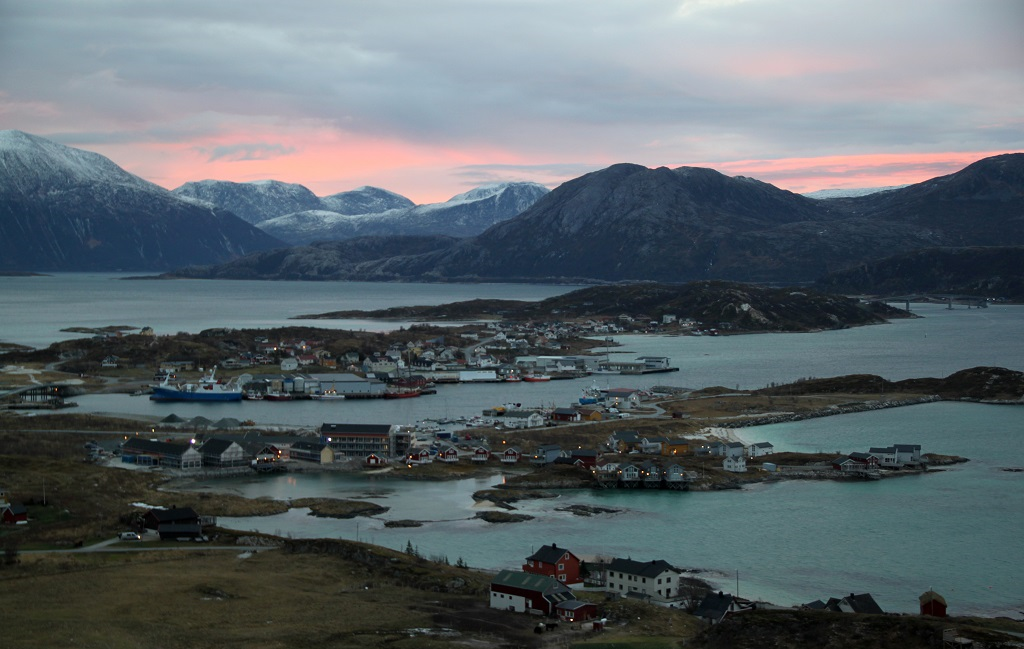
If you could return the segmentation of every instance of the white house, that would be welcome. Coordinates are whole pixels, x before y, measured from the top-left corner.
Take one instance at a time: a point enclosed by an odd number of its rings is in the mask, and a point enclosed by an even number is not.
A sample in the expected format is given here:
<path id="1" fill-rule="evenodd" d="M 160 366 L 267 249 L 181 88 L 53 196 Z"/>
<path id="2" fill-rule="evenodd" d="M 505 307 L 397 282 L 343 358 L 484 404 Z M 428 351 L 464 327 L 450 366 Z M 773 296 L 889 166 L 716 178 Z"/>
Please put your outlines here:
<path id="1" fill-rule="evenodd" d="M 744 456 L 732 457 L 725 457 L 723 461 L 723 467 L 726 471 L 738 473 L 746 472 L 747 469 L 746 464 L 746 459 Z"/>
<path id="2" fill-rule="evenodd" d="M 544 425 L 545 421 L 543 415 L 535 411 L 507 411 L 502 419 L 506 427 L 515 429 L 540 427 Z"/>
<path id="3" fill-rule="evenodd" d="M 748 449 L 749 457 L 753 458 L 771 454 L 774 453 L 774 446 L 769 442 L 759 442 L 749 446 Z"/>
<path id="4" fill-rule="evenodd" d="M 879 466 L 887 468 L 898 468 L 900 465 L 897 449 L 893 446 L 887 447 L 871 447 L 868 452 L 878 458 L 879 462 Z"/>
<path id="5" fill-rule="evenodd" d="M 608 566 L 606 573 L 606 590 L 625 596 L 630 593 L 655 600 L 666 601 L 678 595 L 680 571 L 664 560 L 654 560 L 647 562 L 641 562 L 630 559 L 615 558 Z"/>
<path id="6" fill-rule="evenodd" d="M 914 464 L 920 463 L 921 459 L 921 445 L 895 444 L 894 446 L 897 452 L 897 460 L 901 465 Z"/>
<path id="7" fill-rule="evenodd" d="M 725 444 L 724 454 L 726 457 L 741 458 L 746 455 L 746 447 L 740 442 L 732 442 Z"/>

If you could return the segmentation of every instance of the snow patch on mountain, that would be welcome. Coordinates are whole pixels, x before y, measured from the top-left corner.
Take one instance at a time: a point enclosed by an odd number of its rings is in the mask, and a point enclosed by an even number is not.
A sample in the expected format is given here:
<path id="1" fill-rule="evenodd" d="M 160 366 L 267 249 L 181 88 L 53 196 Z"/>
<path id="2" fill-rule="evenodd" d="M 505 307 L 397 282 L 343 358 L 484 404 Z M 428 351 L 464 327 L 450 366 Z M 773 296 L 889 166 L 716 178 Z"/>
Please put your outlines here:
<path id="1" fill-rule="evenodd" d="M 95 183 L 132 186 L 149 191 L 155 189 L 166 192 L 163 188 L 125 171 L 109 159 L 99 154 L 65 146 L 44 138 L 15 130 L 0 131 L 0 173 L 4 178 L 4 187 L 25 192 L 35 192 L 42 189 L 48 192 L 67 187 Z M 37 179 L 47 177 L 48 183 L 46 187 L 37 187 Z"/>
<path id="2" fill-rule="evenodd" d="M 868 188 L 848 188 L 826 189 L 804 193 L 803 195 L 809 198 L 820 200 L 824 200 L 836 198 L 850 198 L 870 195 L 876 193 L 900 189 L 909 185 L 897 185 L 895 186 L 888 186 Z"/>

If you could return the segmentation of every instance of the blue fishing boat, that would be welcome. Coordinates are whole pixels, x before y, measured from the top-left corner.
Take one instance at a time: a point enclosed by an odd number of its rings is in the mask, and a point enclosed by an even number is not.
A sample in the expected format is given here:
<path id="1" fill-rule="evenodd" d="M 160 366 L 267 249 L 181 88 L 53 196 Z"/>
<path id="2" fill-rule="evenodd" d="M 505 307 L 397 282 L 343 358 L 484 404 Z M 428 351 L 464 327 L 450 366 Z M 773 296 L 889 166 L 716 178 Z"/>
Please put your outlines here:
<path id="1" fill-rule="evenodd" d="M 209 374 L 201 378 L 198 383 L 184 383 L 173 385 L 169 383 L 169 377 L 165 378 L 159 385 L 153 386 L 153 392 L 149 399 L 157 401 L 227 402 L 234 401 L 242 401 L 243 393 L 240 385 L 232 381 L 225 384 L 216 380 L 215 375 L 216 367 Z"/>

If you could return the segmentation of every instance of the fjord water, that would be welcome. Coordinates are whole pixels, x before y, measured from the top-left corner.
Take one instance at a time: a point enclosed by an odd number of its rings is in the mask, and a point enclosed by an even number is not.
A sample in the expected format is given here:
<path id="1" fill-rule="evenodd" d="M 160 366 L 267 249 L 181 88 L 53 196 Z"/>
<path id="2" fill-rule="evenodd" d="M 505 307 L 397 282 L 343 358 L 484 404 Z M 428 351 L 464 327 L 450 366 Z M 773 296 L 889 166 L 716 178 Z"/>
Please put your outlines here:
<path id="1" fill-rule="evenodd" d="M 948 599 L 951 613 L 1020 616 L 1024 608 L 1024 569 L 1020 560 L 1024 502 L 1024 474 L 1000 470 L 1024 464 L 1024 407 L 936 403 L 740 430 L 746 441 L 771 441 L 779 450 L 850 451 L 894 443 L 921 443 L 925 452 L 962 455 L 972 461 L 935 474 L 870 482 L 784 482 L 725 492 L 571 491 L 554 500 L 526 501 L 515 505 L 535 520 L 511 525 L 490 525 L 474 518 L 473 492 L 493 485 L 499 478 L 429 483 L 330 472 L 207 481 L 198 488 L 286 499 L 314 495 L 368 499 L 390 508 L 384 516 L 343 521 L 314 518 L 297 509 L 278 517 L 221 520 L 222 525 L 294 536 L 356 538 L 401 550 L 410 541 L 426 556 L 445 556 L 484 568 L 514 567 L 542 543 L 558 543 L 580 554 L 667 560 L 684 567 L 696 568 L 724 588 L 735 591 L 738 570 L 740 594 L 785 604 L 870 591 L 887 611 L 915 611 L 917 595 L 932 587 Z M 890 379 L 945 375 L 971 366 L 994 365 L 1024 371 L 1024 307 L 998 305 L 983 310 L 913 305 L 923 318 L 876 326 L 817 333 L 719 337 L 618 336 L 609 353 L 624 358 L 645 354 L 670 356 L 681 372 L 640 377 L 597 377 L 600 386 L 724 386 L 745 389 L 804 378 L 869 372 Z M 222 327 L 266 327 L 299 323 L 287 317 L 301 313 L 444 302 L 475 297 L 538 299 L 572 289 L 561 286 L 353 284 L 348 283 L 111 281 L 109 276 L 74 275 L 51 278 L 5 278 L 0 284 L 0 340 L 42 345 L 67 335 L 54 333 L 67 326 L 150 325 L 160 334 Z M 124 395 L 76 396 L 81 411 L 165 415 L 250 418 L 262 423 L 315 426 L 325 421 L 411 423 L 427 418 L 478 414 L 482 408 L 510 402 L 568 405 L 593 378 L 544 384 L 441 386 L 438 395 L 417 399 L 314 403 L 163 404 Z M 622 510 L 615 514 L 582 517 L 555 510 L 569 504 L 593 504 Z M 311 321 L 307 325 L 378 330 L 399 326 L 394 323 Z M 384 528 L 390 518 L 432 521 L 419 528 Z"/>

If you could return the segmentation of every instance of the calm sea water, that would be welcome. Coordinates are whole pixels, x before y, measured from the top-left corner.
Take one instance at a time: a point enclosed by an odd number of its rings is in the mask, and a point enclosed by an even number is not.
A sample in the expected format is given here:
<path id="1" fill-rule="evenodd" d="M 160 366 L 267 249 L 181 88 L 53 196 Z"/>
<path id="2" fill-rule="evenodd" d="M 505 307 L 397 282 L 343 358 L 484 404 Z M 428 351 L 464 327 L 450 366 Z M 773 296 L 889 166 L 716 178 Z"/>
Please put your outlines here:
<path id="1" fill-rule="evenodd" d="M 559 543 L 580 554 L 662 558 L 681 566 L 702 569 L 723 587 L 735 591 L 738 570 L 740 594 L 788 604 L 854 592 L 872 592 L 886 611 L 916 611 L 916 596 L 931 587 L 943 594 L 956 614 L 1024 616 L 1024 573 L 1020 560 L 1024 474 L 1000 471 L 1005 466 L 1024 466 L 1024 407 L 940 403 L 741 430 L 747 441 L 771 441 L 778 449 L 848 451 L 893 443 L 921 443 L 926 451 L 970 457 L 972 461 L 938 474 L 862 483 L 786 482 L 721 493 L 568 492 L 556 500 L 521 503 L 521 511 L 537 517 L 532 522 L 492 526 L 473 519 L 472 492 L 493 485 L 494 479 L 425 484 L 392 479 L 332 474 L 299 474 L 210 482 L 201 487 L 280 499 L 314 495 L 367 498 L 392 509 L 381 518 L 340 521 L 310 517 L 300 510 L 271 518 L 221 520 L 224 525 L 296 536 L 355 538 L 401 549 L 411 540 L 423 554 L 459 558 L 481 568 L 513 567 L 543 543 Z M 722 337 L 619 337 L 614 354 L 670 356 L 681 372 L 643 377 L 600 377 L 599 385 L 645 387 L 653 385 L 755 387 L 802 378 L 869 372 L 891 379 L 945 375 L 967 367 L 991 364 L 1024 371 L 1024 307 L 1002 306 L 979 310 L 914 307 L 925 318 L 833 332 Z M 571 290 L 560 286 L 164 281 L 140 282 L 116 281 L 112 275 L 73 275 L 39 278 L 4 278 L 0 283 L 0 340 L 40 346 L 68 336 L 58 331 L 65 326 L 150 325 L 162 334 L 215 327 L 266 327 L 297 323 L 289 316 L 328 310 L 440 303 L 476 297 L 539 299 Z M 118 394 L 76 398 L 82 411 L 165 415 L 251 418 L 261 422 L 313 427 L 325 421 L 411 423 L 427 418 L 477 414 L 484 408 L 509 402 L 568 405 L 592 379 L 543 384 L 442 386 L 438 395 L 409 400 L 320 403 L 161 404 Z M 605 505 L 623 510 L 618 514 L 579 518 L 554 509 L 572 503 Z M 384 330 L 397 324 L 314 321 L 312 325 Z M 383 520 L 406 518 L 433 521 L 420 528 L 386 529 Z"/>
<path id="2" fill-rule="evenodd" d="M 409 305 L 433 305 L 477 298 L 540 300 L 572 290 L 572 286 L 501 284 L 384 284 L 352 282 L 283 282 L 204 280 L 124 280 L 129 275 L 110 273 L 63 273 L 38 277 L 0 277 L 0 341 L 42 348 L 54 342 L 83 336 L 60 331 L 66 327 L 151 326 L 158 335 L 184 331 L 196 333 L 212 327 L 263 328 L 286 326 L 308 326 L 379 331 L 391 330 L 410 323 L 355 320 L 293 320 L 294 316 L 352 309 L 372 310 Z"/>

